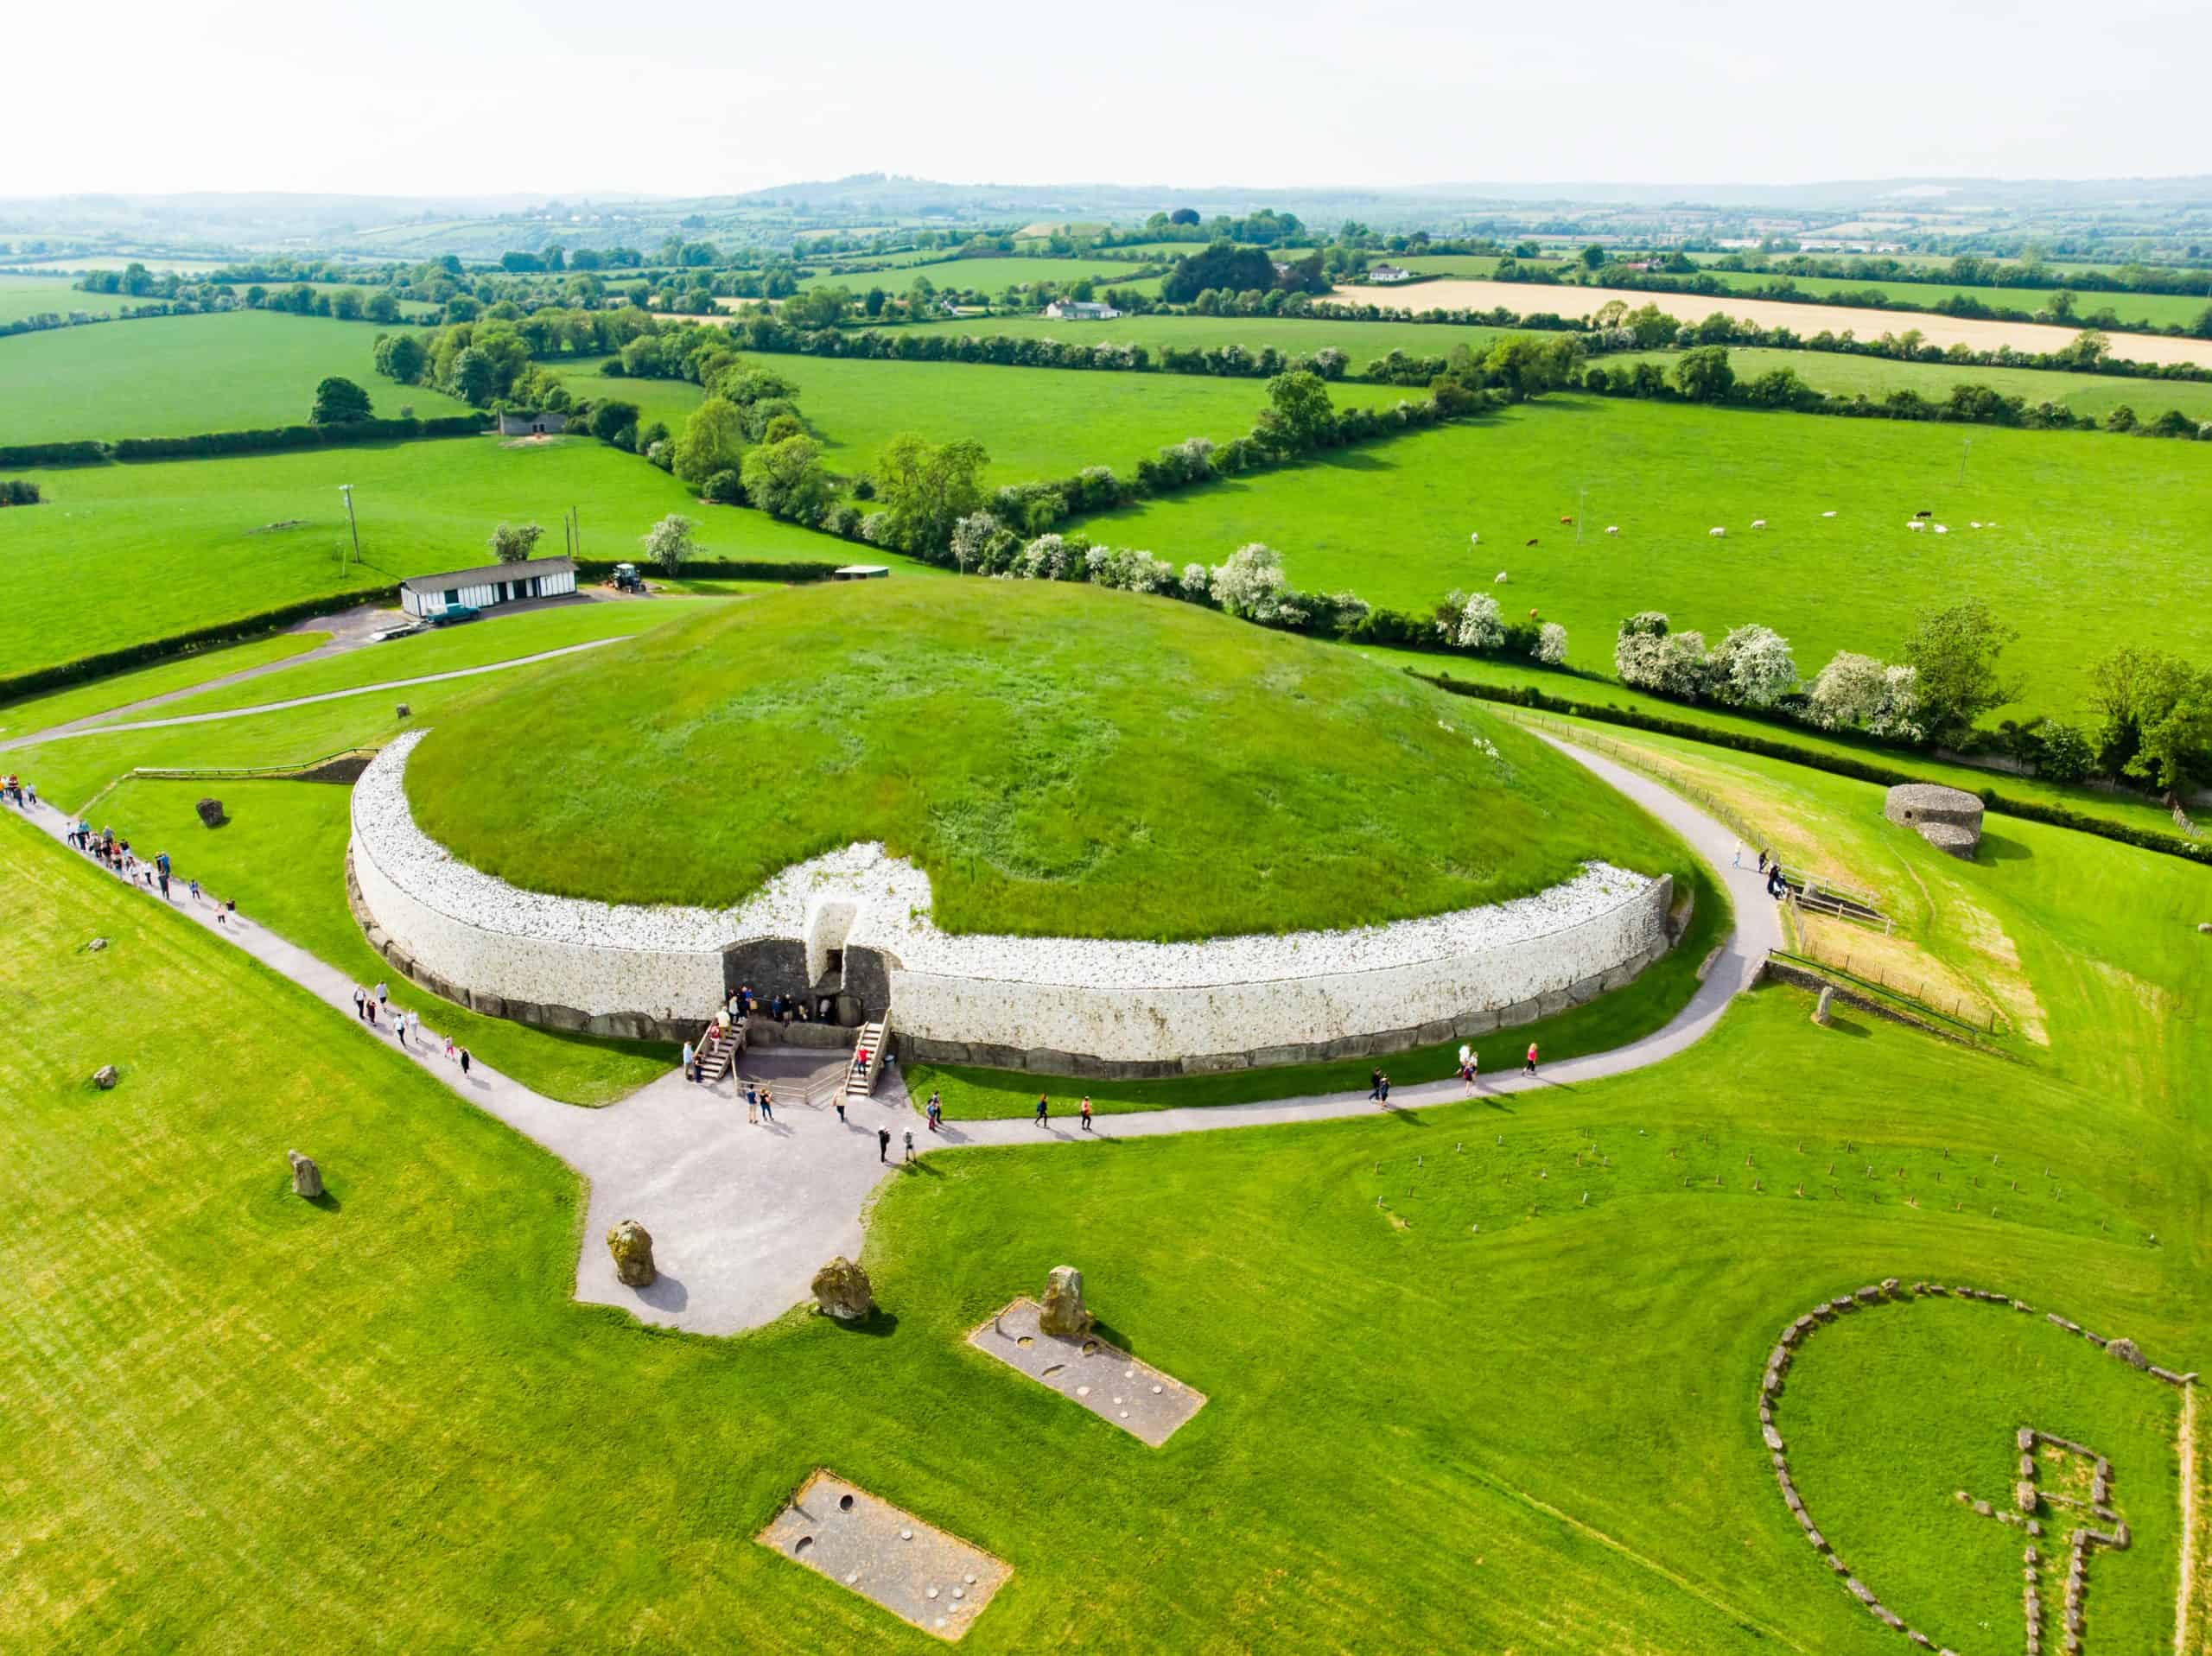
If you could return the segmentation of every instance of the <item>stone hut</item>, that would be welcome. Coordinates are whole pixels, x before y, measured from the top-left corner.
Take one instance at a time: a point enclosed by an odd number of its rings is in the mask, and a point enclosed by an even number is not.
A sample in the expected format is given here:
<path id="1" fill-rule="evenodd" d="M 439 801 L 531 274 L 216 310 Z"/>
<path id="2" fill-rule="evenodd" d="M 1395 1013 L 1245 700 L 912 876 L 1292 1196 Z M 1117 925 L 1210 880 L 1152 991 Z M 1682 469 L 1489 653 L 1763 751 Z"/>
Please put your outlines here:
<path id="1" fill-rule="evenodd" d="M 1981 835 L 1984 805 L 1976 795 L 1959 789 L 1931 784 L 1905 784 L 1888 789 L 1883 811 L 1888 821 L 1914 828 L 1926 841 L 1964 860 L 1974 860 Z"/>

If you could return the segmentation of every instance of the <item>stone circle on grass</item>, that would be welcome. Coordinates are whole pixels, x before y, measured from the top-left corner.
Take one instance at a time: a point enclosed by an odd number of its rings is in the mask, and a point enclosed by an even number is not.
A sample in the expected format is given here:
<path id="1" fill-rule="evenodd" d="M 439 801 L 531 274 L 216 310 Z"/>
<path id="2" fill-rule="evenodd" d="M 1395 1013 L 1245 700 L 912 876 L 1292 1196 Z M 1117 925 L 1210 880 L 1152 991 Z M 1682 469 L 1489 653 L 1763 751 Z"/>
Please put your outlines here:
<path id="1" fill-rule="evenodd" d="M 1760 1433 L 1785 1505 L 1811 1545 L 1867 1611 L 1920 1647 L 1936 1648 L 1928 1635 L 1910 1627 L 1854 1574 L 1816 1526 L 1792 1479 L 1785 1440 L 1776 1421 L 1787 1374 L 1809 1336 L 1822 1326 L 1872 1306 L 1932 1297 L 1955 1297 L 2031 1316 L 2034 1308 L 2025 1301 L 1988 1290 L 1917 1281 L 1904 1291 L 1897 1278 L 1886 1279 L 1815 1305 L 1784 1328 L 1769 1355 L 1758 1393 L 1757 1412 Z M 2091 1545 L 2125 1549 L 2130 1541 L 2128 1527 L 2106 1503 L 2111 1488 L 2111 1464 L 2092 1449 L 2024 1425 L 2015 1434 L 2021 1460 L 2008 1507 L 1960 1489 L 1955 1498 L 1980 1515 L 2023 1530 L 2024 1536 L 2026 1656 L 2041 1656 L 2043 1634 L 2038 1542 L 2045 1531 L 2032 1451 L 2039 1442 L 2093 1461 L 2091 1514 L 2113 1526 L 2102 1531 L 2078 1522 L 2070 1530 L 2071 1564 L 2067 1577 L 2061 1643 L 2069 1654 L 2080 1651 L 2086 1551 Z M 2044 1320 L 2063 1330 L 2079 1336 L 2128 1366 L 2177 1387 L 2192 1387 L 2199 1376 L 2152 1365 L 2129 1338 L 2102 1339 L 2052 1311 Z M 2050 1497 L 2065 1506 L 2080 1506 L 2062 1497 Z"/>
<path id="2" fill-rule="evenodd" d="M 1013 1572 L 1010 1565 L 824 1469 L 817 1469 L 755 1540 L 880 1606 L 911 1624 L 949 1642 L 962 1638 Z"/>

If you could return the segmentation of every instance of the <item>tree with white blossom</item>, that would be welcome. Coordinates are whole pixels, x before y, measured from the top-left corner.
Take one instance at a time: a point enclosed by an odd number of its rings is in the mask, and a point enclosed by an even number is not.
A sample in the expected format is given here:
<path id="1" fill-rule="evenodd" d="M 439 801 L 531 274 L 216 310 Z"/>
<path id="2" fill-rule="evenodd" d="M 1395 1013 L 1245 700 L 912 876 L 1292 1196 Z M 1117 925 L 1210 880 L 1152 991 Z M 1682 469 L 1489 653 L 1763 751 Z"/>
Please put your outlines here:
<path id="1" fill-rule="evenodd" d="M 1458 648 L 1478 651 L 1494 650 L 1503 644 L 1505 634 L 1501 609 L 1496 599 L 1484 592 L 1468 595 L 1451 625 L 1448 641 Z"/>
<path id="2" fill-rule="evenodd" d="M 1732 629 L 1713 652 L 1712 659 L 1715 693 L 1720 699 L 1745 707 L 1765 709 L 1798 688 L 1798 675 L 1789 642 L 1767 626 L 1753 624 Z"/>
<path id="3" fill-rule="evenodd" d="M 1541 627 L 1538 642 L 1534 652 L 1535 658 L 1543 663 L 1554 666 L 1565 664 L 1568 651 L 1568 631 L 1561 623 L 1546 622 Z"/>
<path id="4" fill-rule="evenodd" d="M 1226 562 L 1210 571 L 1209 593 L 1214 602 L 1228 614 L 1268 625 L 1295 626 L 1307 618 L 1281 567 L 1280 555 L 1264 543 L 1250 542 L 1236 549 Z"/>

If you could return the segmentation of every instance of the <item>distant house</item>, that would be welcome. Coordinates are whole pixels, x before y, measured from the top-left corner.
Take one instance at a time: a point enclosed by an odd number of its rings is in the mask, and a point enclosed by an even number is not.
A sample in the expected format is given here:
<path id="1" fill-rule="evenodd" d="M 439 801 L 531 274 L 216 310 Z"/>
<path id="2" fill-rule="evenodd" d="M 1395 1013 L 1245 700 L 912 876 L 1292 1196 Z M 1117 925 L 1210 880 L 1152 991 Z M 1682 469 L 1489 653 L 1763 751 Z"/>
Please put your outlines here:
<path id="1" fill-rule="evenodd" d="M 574 560 L 564 556 L 492 565 L 407 578 L 400 583 L 402 607 L 409 615 L 434 619 L 456 606 L 480 610 L 514 601 L 574 593 L 577 588 Z"/>
<path id="2" fill-rule="evenodd" d="M 1368 271 L 1368 278 L 1370 282 L 1392 284 L 1407 281 L 1414 274 L 1408 270 L 1383 262 L 1374 266 Z"/>
<path id="3" fill-rule="evenodd" d="M 1048 304 L 1042 314 L 1046 318 L 1053 320 L 1106 320 L 1117 319 L 1122 314 L 1111 305 L 1101 302 L 1056 299 Z"/>
<path id="4" fill-rule="evenodd" d="M 499 415 L 498 430 L 502 436 L 543 435 L 558 435 L 564 430 L 568 416 L 560 410 L 526 411 L 509 410 Z"/>

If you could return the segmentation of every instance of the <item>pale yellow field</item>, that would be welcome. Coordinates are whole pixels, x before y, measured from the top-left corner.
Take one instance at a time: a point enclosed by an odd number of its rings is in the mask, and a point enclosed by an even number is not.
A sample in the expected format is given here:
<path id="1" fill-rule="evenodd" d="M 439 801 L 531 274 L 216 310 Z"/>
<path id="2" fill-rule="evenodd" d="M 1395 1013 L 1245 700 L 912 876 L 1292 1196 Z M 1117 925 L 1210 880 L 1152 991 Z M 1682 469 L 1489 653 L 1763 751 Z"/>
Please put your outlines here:
<path id="1" fill-rule="evenodd" d="M 1920 312 L 1878 310 L 1720 295 L 1690 295 L 1446 278 L 1403 287 L 1338 289 L 1329 297 L 1346 303 L 1412 309 L 1488 310 L 1502 306 L 1522 314 L 1545 311 L 1567 317 L 1586 316 L 1617 299 L 1636 310 L 1649 303 L 1684 322 L 1700 321 L 1717 311 L 1763 327 L 1785 327 L 1806 338 L 1825 331 L 1870 339 L 1916 328 L 1928 343 L 1944 348 L 1960 343 L 1974 349 L 2047 352 L 2064 348 L 2078 331 L 2061 326 L 1948 317 Z M 2186 363 L 2212 367 L 2212 341 L 2113 332 L 2107 335 L 2114 358 L 2152 364 Z"/>

